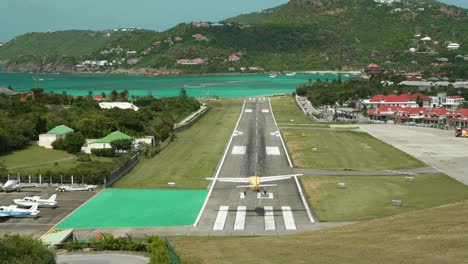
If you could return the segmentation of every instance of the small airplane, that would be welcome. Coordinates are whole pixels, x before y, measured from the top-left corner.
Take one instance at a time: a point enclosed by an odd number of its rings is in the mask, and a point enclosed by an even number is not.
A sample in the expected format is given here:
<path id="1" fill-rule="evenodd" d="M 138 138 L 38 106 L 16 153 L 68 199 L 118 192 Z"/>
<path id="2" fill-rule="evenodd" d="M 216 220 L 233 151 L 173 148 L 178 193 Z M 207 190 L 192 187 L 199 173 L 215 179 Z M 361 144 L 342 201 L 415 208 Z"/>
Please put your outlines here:
<path id="1" fill-rule="evenodd" d="M 264 184 L 262 183 L 289 179 L 295 177 L 304 175 L 302 174 L 293 174 L 291 175 L 266 176 L 264 177 L 256 176 L 252 176 L 247 178 L 243 177 L 235 178 L 205 178 L 208 180 L 213 180 L 221 182 L 245 183 L 247 183 L 250 185 L 241 185 L 236 187 L 239 188 L 249 188 L 253 191 L 259 193 L 257 192 L 263 191 L 264 195 L 266 192 L 263 188 L 263 187 L 267 187 L 278 186 L 275 184 Z"/>
<path id="2" fill-rule="evenodd" d="M 40 207 L 55 207 L 57 203 L 56 199 L 57 195 L 58 194 L 53 194 L 52 196 L 47 199 L 43 199 L 42 200 L 40 196 L 26 197 L 22 198 L 24 199 L 14 199 L 13 202 L 19 206 L 24 207 L 31 207 L 37 204 Z"/>
<path id="3" fill-rule="evenodd" d="M 15 205 L 5 206 L 1 206 L 0 209 L 0 217 L 16 217 L 35 216 L 37 215 L 41 212 L 37 210 L 38 206 L 39 205 L 35 204 L 29 209 L 21 209 L 19 208 Z"/>
<path id="4" fill-rule="evenodd" d="M 21 183 L 17 180 L 8 180 L 8 181 L 4 183 L 1 187 L 1 190 L 6 192 L 11 191 L 21 191 L 22 188 L 28 188 L 37 187 L 37 185 L 35 184 L 25 184 Z"/>

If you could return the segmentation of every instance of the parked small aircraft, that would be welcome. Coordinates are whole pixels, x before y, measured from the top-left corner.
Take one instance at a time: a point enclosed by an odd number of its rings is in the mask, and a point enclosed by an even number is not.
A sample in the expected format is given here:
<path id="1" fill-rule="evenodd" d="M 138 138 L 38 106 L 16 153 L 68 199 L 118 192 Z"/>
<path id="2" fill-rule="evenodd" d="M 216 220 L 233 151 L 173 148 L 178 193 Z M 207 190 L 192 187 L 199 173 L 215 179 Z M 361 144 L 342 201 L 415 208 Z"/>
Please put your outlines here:
<path id="1" fill-rule="evenodd" d="M 39 205 L 35 204 L 29 209 L 21 209 L 19 208 L 15 205 L 5 206 L 1 206 L 0 209 L 0 217 L 20 217 L 31 216 L 35 216 L 41 212 L 37 210 L 38 206 Z"/>
<path id="2" fill-rule="evenodd" d="M 11 191 L 21 191 L 22 188 L 28 188 L 37 187 L 37 185 L 35 184 L 29 184 L 21 183 L 17 180 L 8 180 L 8 181 L 4 183 L 1 187 L 1 190 L 6 192 Z"/>
<path id="3" fill-rule="evenodd" d="M 262 183 L 282 180 L 289 179 L 293 177 L 302 176 L 302 174 L 293 174 L 291 175 L 266 176 L 264 177 L 257 176 L 253 176 L 246 178 L 238 177 L 240 178 L 205 178 L 208 180 L 213 180 L 221 182 L 245 183 L 249 183 L 249 185 L 241 185 L 236 187 L 239 188 L 249 188 L 253 191 L 256 192 L 260 192 L 262 189 L 265 194 L 267 192 L 261 187 L 265 187 L 278 186 L 275 184 L 262 184 Z"/>
<path id="4" fill-rule="evenodd" d="M 24 199 L 13 199 L 14 203 L 20 206 L 25 207 L 31 207 L 35 205 L 36 204 L 40 207 L 55 207 L 57 203 L 56 199 L 57 195 L 53 193 L 49 199 L 43 199 L 42 200 L 40 196 L 26 197 L 22 198 Z"/>

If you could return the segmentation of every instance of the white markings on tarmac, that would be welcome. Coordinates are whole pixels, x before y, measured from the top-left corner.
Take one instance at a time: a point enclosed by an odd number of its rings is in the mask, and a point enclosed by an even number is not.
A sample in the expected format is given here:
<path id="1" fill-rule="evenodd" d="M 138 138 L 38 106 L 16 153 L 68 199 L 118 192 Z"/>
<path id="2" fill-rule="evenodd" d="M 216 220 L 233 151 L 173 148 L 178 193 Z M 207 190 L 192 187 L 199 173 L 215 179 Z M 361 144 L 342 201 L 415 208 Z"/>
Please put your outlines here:
<path id="1" fill-rule="evenodd" d="M 244 155 L 246 152 L 246 146 L 234 146 L 231 153 L 233 155 Z"/>
<path id="2" fill-rule="evenodd" d="M 274 199 L 274 197 L 273 193 L 270 192 L 265 195 L 261 194 L 263 193 L 258 192 L 257 195 L 257 199 Z"/>
<path id="3" fill-rule="evenodd" d="M 234 230 L 244 230 L 245 226 L 246 208 L 246 206 L 238 206 L 237 209 L 235 221 L 234 228 Z"/>
<path id="4" fill-rule="evenodd" d="M 266 147 L 266 154 L 269 155 L 281 155 L 279 148 L 280 147 L 275 147 L 269 146 L 271 147 Z"/>
<path id="5" fill-rule="evenodd" d="M 282 206 L 283 217 L 285 225 L 286 230 L 295 230 L 297 229 L 296 226 L 291 208 L 292 207 L 286 206 Z"/>
<path id="6" fill-rule="evenodd" d="M 274 230 L 276 229 L 275 224 L 273 208 L 272 206 L 266 206 L 265 205 L 264 210 L 265 229 L 266 230 Z"/>
<path id="7" fill-rule="evenodd" d="M 245 112 L 248 113 L 252 113 L 253 112 L 252 109 L 245 109 Z"/>
<path id="8" fill-rule="evenodd" d="M 273 132 L 269 133 L 273 136 L 280 137 L 280 132 L 278 131 Z"/>
<path id="9" fill-rule="evenodd" d="M 213 225 L 213 230 L 223 230 L 227 218 L 229 207 L 230 206 L 220 206 L 219 209 L 215 222 L 214 227 Z"/>
<path id="10" fill-rule="evenodd" d="M 245 199 L 245 193 L 244 192 L 240 192 L 240 199 Z"/>
<path id="11" fill-rule="evenodd" d="M 243 132 L 239 131 L 236 130 L 233 135 L 234 136 L 243 135 Z"/>
<path id="12" fill-rule="evenodd" d="M 269 113 L 269 110 L 267 109 L 262 109 L 262 112 L 265 113 Z"/>

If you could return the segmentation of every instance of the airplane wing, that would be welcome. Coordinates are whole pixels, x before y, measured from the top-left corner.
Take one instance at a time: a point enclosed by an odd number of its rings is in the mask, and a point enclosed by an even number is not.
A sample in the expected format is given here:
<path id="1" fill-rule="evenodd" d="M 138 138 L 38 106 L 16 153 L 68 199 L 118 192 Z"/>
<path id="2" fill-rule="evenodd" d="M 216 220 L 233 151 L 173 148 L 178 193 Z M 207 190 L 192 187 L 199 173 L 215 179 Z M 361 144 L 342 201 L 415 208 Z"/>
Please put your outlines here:
<path id="1" fill-rule="evenodd" d="M 269 182 L 282 180 L 289 179 L 293 177 L 300 176 L 302 176 L 302 174 L 294 174 L 290 175 L 284 175 L 272 176 L 260 177 L 260 181 L 261 183 L 265 182 Z"/>
<path id="2" fill-rule="evenodd" d="M 249 183 L 249 178 L 242 178 L 238 177 L 240 178 L 205 178 L 208 180 L 214 180 L 222 182 L 226 182 L 243 183 Z"/>

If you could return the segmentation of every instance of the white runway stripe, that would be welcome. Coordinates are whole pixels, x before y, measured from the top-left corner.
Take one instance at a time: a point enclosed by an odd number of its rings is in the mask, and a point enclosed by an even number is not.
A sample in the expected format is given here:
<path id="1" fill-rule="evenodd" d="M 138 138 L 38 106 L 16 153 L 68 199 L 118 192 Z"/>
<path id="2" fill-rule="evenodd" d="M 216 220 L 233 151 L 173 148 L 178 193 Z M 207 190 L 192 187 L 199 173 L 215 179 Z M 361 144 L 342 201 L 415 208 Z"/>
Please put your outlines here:
<path id="1" fill-rule="evenodd" d="M 246 146 L 234 146 L 232 150 L 232 154 L 235 155 L 244 155 L 246 152 Z"/>
<path id="2" fill-rule="evenodd" d="M 215 222 L 214 227 L 213 225 L 213 230 L 223 230 L 226 221 L 229 208 L 229 206 L 220 206 L 219 209 Z"/>
<path id="3" fill-rule="evenodd" d="M 273 207 L 271 206 L 265 206 L 264 209 L 264 216 L 265 226 L 265 230 L 274 230 L 276 229 L 275 224 L 273 209 Z"/>
<path id="4" fill-rule="evenodd" d="M 244 230 L 245 226 L 246 208 L 246 206 L 238 206 L 235 220 L 234 230 Z"/>
<path id="5" fill-rule="evenodd" d="M 285 226 L 286 230 L 295 230 L 297 229 L 296 226 L 291 208 L 292 207 L 286 206 L 282 206 L 282 209 Z"/>
<path id="6" fill-rule="evenodd" d="M 265 113 L 269 113 L 269 110 L 267 109 L 262 109 L 262 112 Z"/>
<path id="7" fill-rule="evenodd" d="M 245 112 L 248 113 L 252 113 L 252 109 L 245 109 Z"/>
<path id="8" fill-rule="evenodd" d="M 279 147 L 266 147 L 266 154 L 269 155 L 281 155 L 280 152 Z"/>

